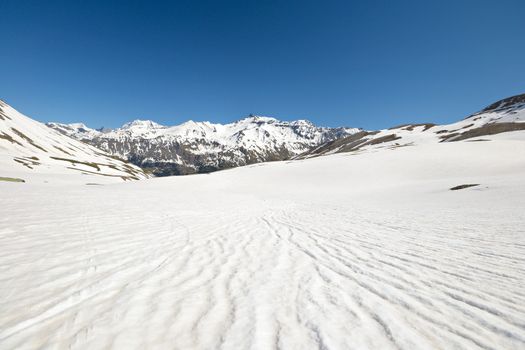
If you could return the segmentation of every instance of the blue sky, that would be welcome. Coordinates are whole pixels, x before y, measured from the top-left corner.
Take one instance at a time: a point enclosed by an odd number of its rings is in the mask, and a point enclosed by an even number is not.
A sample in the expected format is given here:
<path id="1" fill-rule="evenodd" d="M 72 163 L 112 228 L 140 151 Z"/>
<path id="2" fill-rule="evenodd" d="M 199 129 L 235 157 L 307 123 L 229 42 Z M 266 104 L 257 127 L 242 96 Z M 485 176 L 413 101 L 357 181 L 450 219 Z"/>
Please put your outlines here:
<path id="1" fill-rule="evenodd" d="M 228 123 L 250 113 L 273 116 L 286 120 L 306 118 L 320 125 L 333 126 L 343 125 L 375 129 L 403 123 L 429 121 L 443 123 L 459 119 L 501 98 L 525 92 L 525 25 L 523 20 L 524 0 L 388 1 L 263 1 L 132 1 L 51 1 L 0 0 L 0 97 L 24 113 L 40 121 L 83 122 L 93 127 L 115 127 L 133 119 L 151 119 L 164 124 L 175 124 L 189 119 Z"/>

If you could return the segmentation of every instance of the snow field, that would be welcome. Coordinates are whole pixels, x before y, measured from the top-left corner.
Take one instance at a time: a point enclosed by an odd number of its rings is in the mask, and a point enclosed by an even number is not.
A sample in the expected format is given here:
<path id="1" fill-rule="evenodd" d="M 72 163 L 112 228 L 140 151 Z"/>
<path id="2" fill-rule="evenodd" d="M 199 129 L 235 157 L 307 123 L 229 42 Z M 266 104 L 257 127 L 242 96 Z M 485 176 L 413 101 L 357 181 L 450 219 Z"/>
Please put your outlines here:
<path id="1" fill-rule="evenodd" d="M 104 348 L 127 349 L 278 349 L 519 349 L 525 346 L 525 156 L 522 139 L 500 139 L 491 141 L 425 145 L 357 154 L 350 153 L 290 162 L 267 163 L 204 175 L 157 179 L 99 186 L 71 185 L 64 187 L 0 182 L 0 247 L 0 349 L 100 349 Z M 480 183 L 477 187 L 451 192 L 449 187 L 467 183 Z"/>

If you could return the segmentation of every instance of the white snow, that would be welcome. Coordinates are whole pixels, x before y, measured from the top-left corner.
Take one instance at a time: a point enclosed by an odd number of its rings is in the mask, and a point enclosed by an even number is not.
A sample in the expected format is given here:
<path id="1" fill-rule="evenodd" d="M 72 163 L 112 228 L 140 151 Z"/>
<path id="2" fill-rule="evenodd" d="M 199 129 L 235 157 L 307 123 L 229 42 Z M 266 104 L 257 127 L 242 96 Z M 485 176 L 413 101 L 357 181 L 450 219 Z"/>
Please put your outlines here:
<path id="1" fill-rule="evenodd" d="M 515 131 L 512 138 L 490 136 L 486 142 L 423 143 L 408 147 L 339 154 L 298 161 L 266 163 L 203 175 L 155 179 L 100 186 L 71 185 L 60 188 L 41 184 L 0 182 L 0 348 L 5 349 L 277 349 L 524 349 L 525 343 L 525 138 Z M 448 189 L 463 184 L 480 185 L 454 192 Z"/>

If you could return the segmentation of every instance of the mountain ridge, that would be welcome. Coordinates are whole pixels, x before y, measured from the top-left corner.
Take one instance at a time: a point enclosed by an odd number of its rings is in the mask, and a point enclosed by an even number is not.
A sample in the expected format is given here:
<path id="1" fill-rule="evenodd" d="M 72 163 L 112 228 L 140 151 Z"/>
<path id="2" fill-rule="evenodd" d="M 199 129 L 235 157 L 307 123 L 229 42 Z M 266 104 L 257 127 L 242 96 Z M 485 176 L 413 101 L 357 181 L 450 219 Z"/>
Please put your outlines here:
<path id="1" fill-rule="evenodd" d="M 326 128 L 316 126 L 308 120 L 282 121 L 272 117 L 254 115 L 226 124 L 189 121 L 173 126 L 165 126 L 149 120 L 135 120 L 113 130 L 101 130 L 91 129 L 80 123 L 72 124 L 47 123 L 47 125 L 65 134 L 100 148 L 110 153 L 129 160 L 133 163 L 147 169 L 151 169 L 157 176 L 202 173 L 261 162 L 278 160 L 301 159 L 334 153 L 372 150 L 384 148 L 391 149 L 425 143 L 453 142 L 525 129 L 525 94 L 520 94 L 499 100 L 457 122 L 441 125 L 430 123 L 407 124 L 379 130 L 369 131 L 356 128 Z"/>
<path id="2" fill-rule="evenodd" d="M 525 93 L 500 100 L 460 121 L 448 124 L 438 125 L 430 123 L 406 124 L 375 131 L 362 131 L 344 138 L 328 142 L 313 149 L 305 152 L 293 159 L 302 159 L 335 153 L 371 151 L 381 149 L 392 149 L 426 143 L 454 142 L 463 140 L 486 141 L 484 137 L 509 132 L 525 130 Z"/>
<path id="3" fill-rule="evenodd" d="M 178 125 L 165 126 L 150 120 L 136 120 L 126 123 L 122 127 L 106 131 L 88 128 L 80 123 L 69 124 L 47 123 L 46 125 L 64 134 L 102 149 L 107 152 L 127 159 L 137 165 L 151 169 L 157 175 L 181 175 L 195 173 L 202 173 L 260 162 L 289 159 L 317 145 L 358 132 L 361 129 L 341 127 L 337 128 L 319 127 L 307 120 L 281 121 L 273 117 L 250 115 L 245 118 L 226 124 L 206 122 L 197 122 L 190 120 Z"/>

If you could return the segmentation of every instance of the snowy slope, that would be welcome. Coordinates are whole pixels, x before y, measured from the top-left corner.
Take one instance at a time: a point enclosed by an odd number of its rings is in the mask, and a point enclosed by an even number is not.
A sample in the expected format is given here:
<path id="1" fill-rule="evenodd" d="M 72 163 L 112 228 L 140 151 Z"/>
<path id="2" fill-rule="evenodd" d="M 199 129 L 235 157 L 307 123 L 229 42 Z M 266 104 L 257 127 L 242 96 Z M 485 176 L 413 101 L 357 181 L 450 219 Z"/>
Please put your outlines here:
<path id="1" fill-rule="evenodd" d="M 211 174 L 155 179 L 102 186 L 69 186 L 67 190 L 36 184 L 0 183 L 0 192 L 5 199 L 0 207 L 0 349 L 13 349 L 285 349 L 525 349 L 525 140 L 497 135 L 484 136 L 488 142 L 431 142 L 371 152 L 337 154 L 303 160 L 258 164 Z M 480 185 L 456 191 L 448 189 L 463 184 Z"/>
<path id="2" fill-rule="evenodd" d="M 78 140 L 89 139 L 97 136 L 101 134 L 102 131 L 89 128 L 85 124 L 81 123 L 62 124 L 58 123 L 46 123 L 46 125 L 62 133 Z"/>
<path id="3" fill-rule="evenodd" d="M 487 135 L 504 134 L 510 137 L 517 137 L 516 133 L 525 140 L 525 94 L 504 99 L 493 104 L 479 112 L 474 114 L 463 120 L 448 125 L 422 124 L 409 124 L 376 131 L 362 131 L 350 136 L 323 144 L 300 155 L 296 158 L 306 158 L 314 156 L 353 151 L 363 152 L 386 148 L 387 149 L 424 144 L 465 140 L 485 140 Z"/>
<path id="4" fill-rule="evenodd" d="M 28 182 L 80 182 L 84 183 L 97 182 L 110 182 L 143 179 L 147 177 L 140 168 L 112 157 L 98 149 L 63 135 L 23 115 L 2 101 L 0 101 L 0 178 L 18 179 Z"/>
<path id="5" fill-rule="evenodd" d="M 180 125 L 168 127 L 146 120 L 136 120 L 112 131 L 104 132 L 88 128 L 81 124 L 70 124 L 48 123 L 47 125 L 65 134 L 96 146 L 105 151 L 128 159 L 138 165 L 151 168 L 159 175 L 182 174 L 208 171 L 267 161 L 288 159 L 322 143 L 352 134 L 360 130 L 349 128 L 329 128 L 317 127 L 305 120 L 285 122 L 270 117 L 252 116 L 236 122 L 223 125 L 206 122 L 189 121 Z"/>

